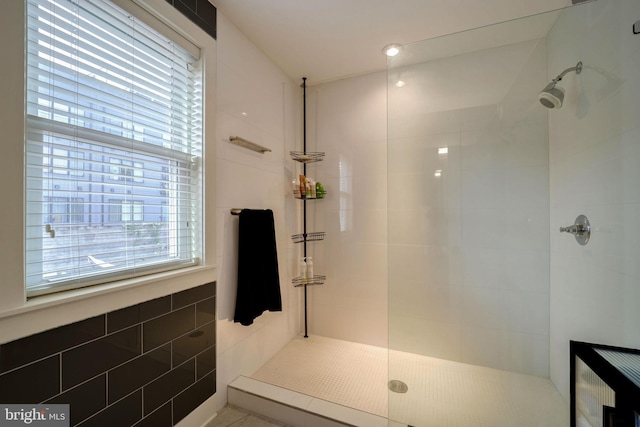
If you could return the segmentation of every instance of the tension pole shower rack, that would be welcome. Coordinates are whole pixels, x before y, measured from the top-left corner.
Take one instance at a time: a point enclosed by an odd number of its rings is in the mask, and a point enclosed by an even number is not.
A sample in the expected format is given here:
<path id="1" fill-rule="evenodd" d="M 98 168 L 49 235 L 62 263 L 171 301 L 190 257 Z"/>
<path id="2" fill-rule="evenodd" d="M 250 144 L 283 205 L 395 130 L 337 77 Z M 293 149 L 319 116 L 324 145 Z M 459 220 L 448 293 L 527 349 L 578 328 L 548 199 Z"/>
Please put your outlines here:
<path id="1" fill-rule="evenodd" d="M 290 151 L 292 159 L 303 164 L 303 175 L 307 177 L 307 164 L 317 162 L 323 160 L 324 153 L 316 152 L 307 152 L 306 107 L 306 77 L 303 77 L 301 86 L 303 90 L 303 152 Z M 303 202 L 303 233 L 292 236 L 293 243 L 303 243 L 303 257 L 307 260 L 307 243 L 311 241 L 316 241 L 324 239 L 325 232 L 316 232 L 308 233 L 307 226 L 307 200 L 321 197 L 311 197 L 301 191 L 298 192 L 294 191 L 294 197 L 301 199 Z M 294 286 L 299 287 L 303 287 L 304 297 L 304 337 L 308 338 L 308 297 L 307 288 L 311 285 L 322 285 L 327 276 L 313 274 L 313 276 L 302 275 L 293 279 Z M 323 190 L 322 197 L 326 194 Z"/>

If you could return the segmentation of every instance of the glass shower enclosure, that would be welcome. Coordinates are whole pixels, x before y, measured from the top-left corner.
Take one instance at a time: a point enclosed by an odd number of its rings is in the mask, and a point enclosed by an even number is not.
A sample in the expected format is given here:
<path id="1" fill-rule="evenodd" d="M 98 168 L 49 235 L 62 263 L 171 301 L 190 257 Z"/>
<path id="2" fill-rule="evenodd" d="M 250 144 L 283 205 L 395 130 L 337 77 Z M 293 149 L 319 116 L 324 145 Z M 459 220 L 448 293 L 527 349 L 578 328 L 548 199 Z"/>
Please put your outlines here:
<path id="1" fill-rule="evenodd" d="M 474 412 L 493 411 L 496 426 L 501 416 L 522 409 L 508 406 L 509 388 L 521 378 L 550 379 L 544 387 L 568 400 L 569 339 L 579 339 L 629 346 L 640 345 L 640 334 L 632 329 L 640 293 L 628 282 L 639 275 L 625 251 L 631 238 L 620 231 L 622 226 L 637 239 L 640 231 L 631 218 L 638 214 L 640 196 L 632 191 L 640 182 L 638 136 L 640 85 L 640 35 L 633 35 L 633 23 L 640 19 L 640 5 L 633 0 L 598 0 L 538 15 L 403 46 L 400 54 L 388 60 L 388 274 L 389 378 L 390 382 L 389 420 L 411 425 L 450 425 L 474 419 Z M 571 225 L 578 214 L 586 214 L 594 225 L 591 243 L 582 246 L 558 227 Z M 583 62 L 581 71 L 569 70 L 557 83 L 564 104 L 552 109 L 540 102 L 539 95 L 560 73 Z M 544 425 L 568 425 L 560 408 Z M 614 296 L 603 290 L 602 282 L 609 284 Z M 466 412 L 457 422 L 454 413 Z M 487 369 L 497 375 L 484 378 Z"/>

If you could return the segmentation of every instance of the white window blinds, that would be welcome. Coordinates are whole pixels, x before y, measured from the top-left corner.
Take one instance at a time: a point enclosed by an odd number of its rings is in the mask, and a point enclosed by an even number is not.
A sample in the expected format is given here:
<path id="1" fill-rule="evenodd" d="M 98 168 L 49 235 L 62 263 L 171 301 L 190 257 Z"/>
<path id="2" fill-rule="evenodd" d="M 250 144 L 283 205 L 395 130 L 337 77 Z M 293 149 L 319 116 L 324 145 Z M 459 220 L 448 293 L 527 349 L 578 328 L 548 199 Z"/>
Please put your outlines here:
<path id="1" fill-rule="evenodd" d="M 107 1 L 99 0 L 28 0 L 27 119 L 26 146 L 26 283 L 28 296 L 121 279 L 198 263 L 201 237 L 200 184 L 202 81 L 198 59 L 178 45 Z"/>

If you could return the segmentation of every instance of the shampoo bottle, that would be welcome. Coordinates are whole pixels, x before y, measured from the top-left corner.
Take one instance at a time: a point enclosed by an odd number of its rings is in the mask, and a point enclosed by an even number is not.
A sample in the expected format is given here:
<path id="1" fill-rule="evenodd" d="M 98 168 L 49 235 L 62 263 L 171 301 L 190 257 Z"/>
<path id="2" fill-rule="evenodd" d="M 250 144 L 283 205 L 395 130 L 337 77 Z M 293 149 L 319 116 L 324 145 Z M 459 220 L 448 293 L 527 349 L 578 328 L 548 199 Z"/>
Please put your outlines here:
<path id="1" fill-rule="evenodd" d="M 307 273 L 307 277 L 308 281 L 312 282 L 314 277 L 313 264 L 312 257 L 307 257 L 306 269 Z"/>
<path id="2" fill-rule="evenodd" d="M 301 283 L 305 284 L 306 282 L 307 284 L 307 277 L 308 273 L 307 269 L 307 265 L 305 261 L 305 257 L 302 257 L 300 265 L 300 273 Z"/>
<path id="3" fill-rule="evenodd" d="M 305 198 L 306 186 L 306 179 L 304 175 L 300 174 L 299 177 L 299 185 L 300 183 L 299 191 L 299 195 L 301 199 Z"/>

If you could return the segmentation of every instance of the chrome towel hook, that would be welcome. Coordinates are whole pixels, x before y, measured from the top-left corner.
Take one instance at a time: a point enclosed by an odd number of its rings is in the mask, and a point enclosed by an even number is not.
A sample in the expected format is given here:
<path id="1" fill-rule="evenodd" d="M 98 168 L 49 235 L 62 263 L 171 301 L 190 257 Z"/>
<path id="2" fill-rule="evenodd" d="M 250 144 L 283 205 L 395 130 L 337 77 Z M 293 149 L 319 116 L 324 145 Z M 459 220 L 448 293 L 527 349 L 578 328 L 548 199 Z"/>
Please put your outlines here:
<path id="1" fill-rule="evenodd" d="M 590 224 L 588 218 L 584 215 L 579 215 L 576 219 L 574 225 L 566 227 L 560 227 L 560 232 L 566 232 L 574 235 L 577 242 L 581 245 L 585 245 L 589 242 L 591 229 Z"/>

